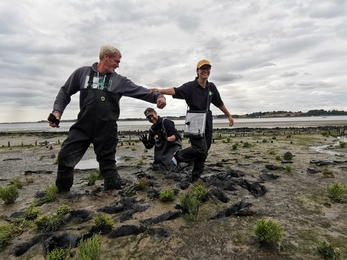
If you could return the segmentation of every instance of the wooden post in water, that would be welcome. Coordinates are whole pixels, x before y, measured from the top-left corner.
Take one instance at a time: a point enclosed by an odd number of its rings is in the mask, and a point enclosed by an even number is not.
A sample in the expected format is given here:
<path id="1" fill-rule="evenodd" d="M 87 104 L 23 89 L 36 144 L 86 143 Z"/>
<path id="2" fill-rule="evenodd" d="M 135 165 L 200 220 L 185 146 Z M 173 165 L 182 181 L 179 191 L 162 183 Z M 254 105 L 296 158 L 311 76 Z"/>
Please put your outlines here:
<path id="1" fill-rule="evenodd" d="M 8 141 L 8 147 L 12 146 L 10 145 L 10 141 Z"/>

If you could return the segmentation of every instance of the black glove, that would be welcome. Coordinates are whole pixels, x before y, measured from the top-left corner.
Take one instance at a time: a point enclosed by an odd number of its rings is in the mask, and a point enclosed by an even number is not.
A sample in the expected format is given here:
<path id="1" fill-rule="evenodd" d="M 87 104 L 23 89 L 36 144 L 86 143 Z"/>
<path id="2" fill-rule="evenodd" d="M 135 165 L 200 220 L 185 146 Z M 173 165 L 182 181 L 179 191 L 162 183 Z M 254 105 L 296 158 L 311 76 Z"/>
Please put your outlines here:
<path id="1" fill-rule="evenodd" d="M 52 123 L 55 123 L 58 128 L 59 128 L 59 126 L 60 120 L 59 120 L 51 113 L 50 113 L 47 120 Z"/>
<path id="2" fill-rule="evenodd" d="M 141 140 L 144 145 L 147 146 L 148 143 L 148 139 L 146 134 L 141 134 L 139 140 Z"/>

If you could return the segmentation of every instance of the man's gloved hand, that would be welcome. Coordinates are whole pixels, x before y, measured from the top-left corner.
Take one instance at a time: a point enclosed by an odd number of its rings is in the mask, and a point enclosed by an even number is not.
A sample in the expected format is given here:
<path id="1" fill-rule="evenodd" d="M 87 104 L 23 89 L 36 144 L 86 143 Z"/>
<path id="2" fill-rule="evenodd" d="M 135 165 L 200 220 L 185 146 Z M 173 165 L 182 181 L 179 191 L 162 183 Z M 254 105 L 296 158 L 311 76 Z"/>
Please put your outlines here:
<path id="1" fill-rule="evenodd" d="M 148 143 L 148 139 L 146 134 L 141 134 L 139 140 L 141 140 L 144 145 L 147 146 Z"/>

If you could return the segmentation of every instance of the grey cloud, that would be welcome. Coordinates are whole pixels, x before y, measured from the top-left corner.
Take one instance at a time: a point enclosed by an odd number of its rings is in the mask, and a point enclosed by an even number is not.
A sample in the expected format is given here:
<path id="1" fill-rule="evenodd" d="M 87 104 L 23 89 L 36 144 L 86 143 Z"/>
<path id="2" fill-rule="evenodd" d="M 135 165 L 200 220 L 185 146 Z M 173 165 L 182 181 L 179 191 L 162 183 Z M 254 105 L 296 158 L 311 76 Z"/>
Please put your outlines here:
<path id="1" fill-rule="evenodd" d="M 321 88 L 325 89 L 334 87 L 335 85 L 331 83 L 329 83 L 322 81 L 301 81 L 296 83 L 298 86 L 303 87 L 306 89 L 310 89 Z"/>
<path id="2" fill-rule="evenodd" d="M 280 75 L 280 77 L 292 77 L 298 75 L 298 73 L 294 71 L 290 72 L 285 72 Z"/>
<path id="3" fill-rule="evenodd" d="M 323 18 L 330 19 L 345 15 L 347 14 L 347 5 L 345 1 L 325 1 L 320 3 L 319 3 L 309 10 L 305 8 L 309 13 L 310 17 L 315 18 Z"/>
<path id="4" fill-rule="evenodd" d="M 153 82 L 148 84 L 149 87 L 158 88 L 156 87 L 162 88 L 166 88 L 175 87 L 179 85 L 176 82 L 169 79 L 160 79 L 158 80 L 157 80 Z"/>
<path id="5" fill-rule="evenodd" d="M 223 83 L 230 82 L 230 83 L 236 80 L 241 79 L 244 77 L 241 75 L 237 75 L 229 73 L 224 74 L 220 73 L 219 73 L 213 76 L 213 78 L 215 82 L 219 82 Z"/>
<path id="6" fill-rule="evenodd" d="M 271 62 L 266 62 L 264 63 L 263 63 L 255 67 L 256 68 L 261 68 L 266 67 L 277 66 L 275 63 Z"/>

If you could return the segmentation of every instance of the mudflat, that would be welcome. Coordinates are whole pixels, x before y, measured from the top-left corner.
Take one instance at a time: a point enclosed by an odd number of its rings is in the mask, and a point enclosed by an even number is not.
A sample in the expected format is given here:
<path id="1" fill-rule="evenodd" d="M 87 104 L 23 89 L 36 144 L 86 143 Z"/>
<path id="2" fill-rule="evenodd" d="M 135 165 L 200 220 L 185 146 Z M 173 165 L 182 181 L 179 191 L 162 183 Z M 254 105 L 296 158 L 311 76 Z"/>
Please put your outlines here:
<path id="1" fill-rule="evenodd" d="M 151 164 L 153 160 L 153 150 L 145 150 L 136 133 L 132 132 L 124 132 L 120 134 L 120 141 L 117 148 L 118 170 L 124 185 L 121 191 L 104 192 L 102 188 L 103 180 L 97 180 L 95 185 L 88 186 L 87 175 L 96 169 L 76 170 L 74 184 L 70 193 L 59 194 L 54 202 L 46 203 L 38 207 L 41 214 L 52 215 L 60 205 L 65 204 L 75 211 L 86 210 L 92 214 L 93 218 L 82 223 L 72 221 L 67 223 L 56 232 L 46 236 L 73 234 L 80 237 L 89 232 L 94 224 L 93 219 L 103 212 L 114 220 L 113 232 L 125 226 L 141 227 L 151 219 L 151 225 L 143 232 L 113 238 L 106 234 L 102 236 L 102 246 L 101 259 L 282 259 L 323 259 L 316 247 L 325 241 L 340 249 L 341 259 L 347 259 L 347 247 L 345 242 L 347 238 L 347 205 L 333 202 L 328 196 L 327 187 L 338 181 L 346 185 L 347 149 L 339 146 L 345 135 L 343 123 L 337 126 L 315 126 L 296 128 L 278 126 L 273 129 L 247 126 L 233 129 L 222 126 L 214 131 L 214 139 L 200 183 L 210 191 L 218 186 L 229 200 L 223 202 L 213 195 L 200 206 L 193 222 L 187 222 L 179 212 L 180 197 L 189 192 L 193 185 L 182 185 L 182 181 L 189 172 L 189 166 L 173 172 L 161 171 L 153 171 Z M 0 226 L 9 224 L 14 213 L 25 211 L 34 200 L 36 193 L 55 181 L 57 166 L 54 162 L 67 133 L 8 133 L 0 135 L 0 186 L 5 187 L 13 177 L 18 177 L 24 184 L 15 203 L 7 205 L 0 201 Z M 14 235 L 0 254 L 0 259 L 43 259 L 43 241 L 39 241 L 19 254 L 18 246 L 25 242 L 29 242 L 40 234 L 39 230 L 34 226 L 22 228 L 21 233 Z M 270 219 L 281 225 L 285 234 L 281 243 L 269 246 L 261 245 L 254 233 L 255 224 L 261 218 Z M 127 219 L 123 213 L 106 213 L 101 210 L 108 206 L 120 205 L 142 178 L 147 178 L 151 184 L 147 190 L 138 190 L 132 197 L 133 207 L 128 208 Z M 220 217 L 220 213 L 241 201 L 250 204 L 247 214 L 233 214 Z M 175 201 L 165 203 L 149 195 L 170 189 L 176 190 Z M 215 179 L 230 175 L 232 188 L 218 184 Z M 81 161 L 96 159 L 92 145 Z M 246 188 L 248 184 L 256 185 L 262 192 Z M 71 259 L 75 259 L 79 249 L 75 247 L 70 250 L 76 253 Z M 183 139 L 183 147 L 189 146 L 188 139 Z M 287 153 L 293 154 L 291 160 L 285 159 Z M 27 182 L 28 177 L 32 179 L 32 183 Z"/>

